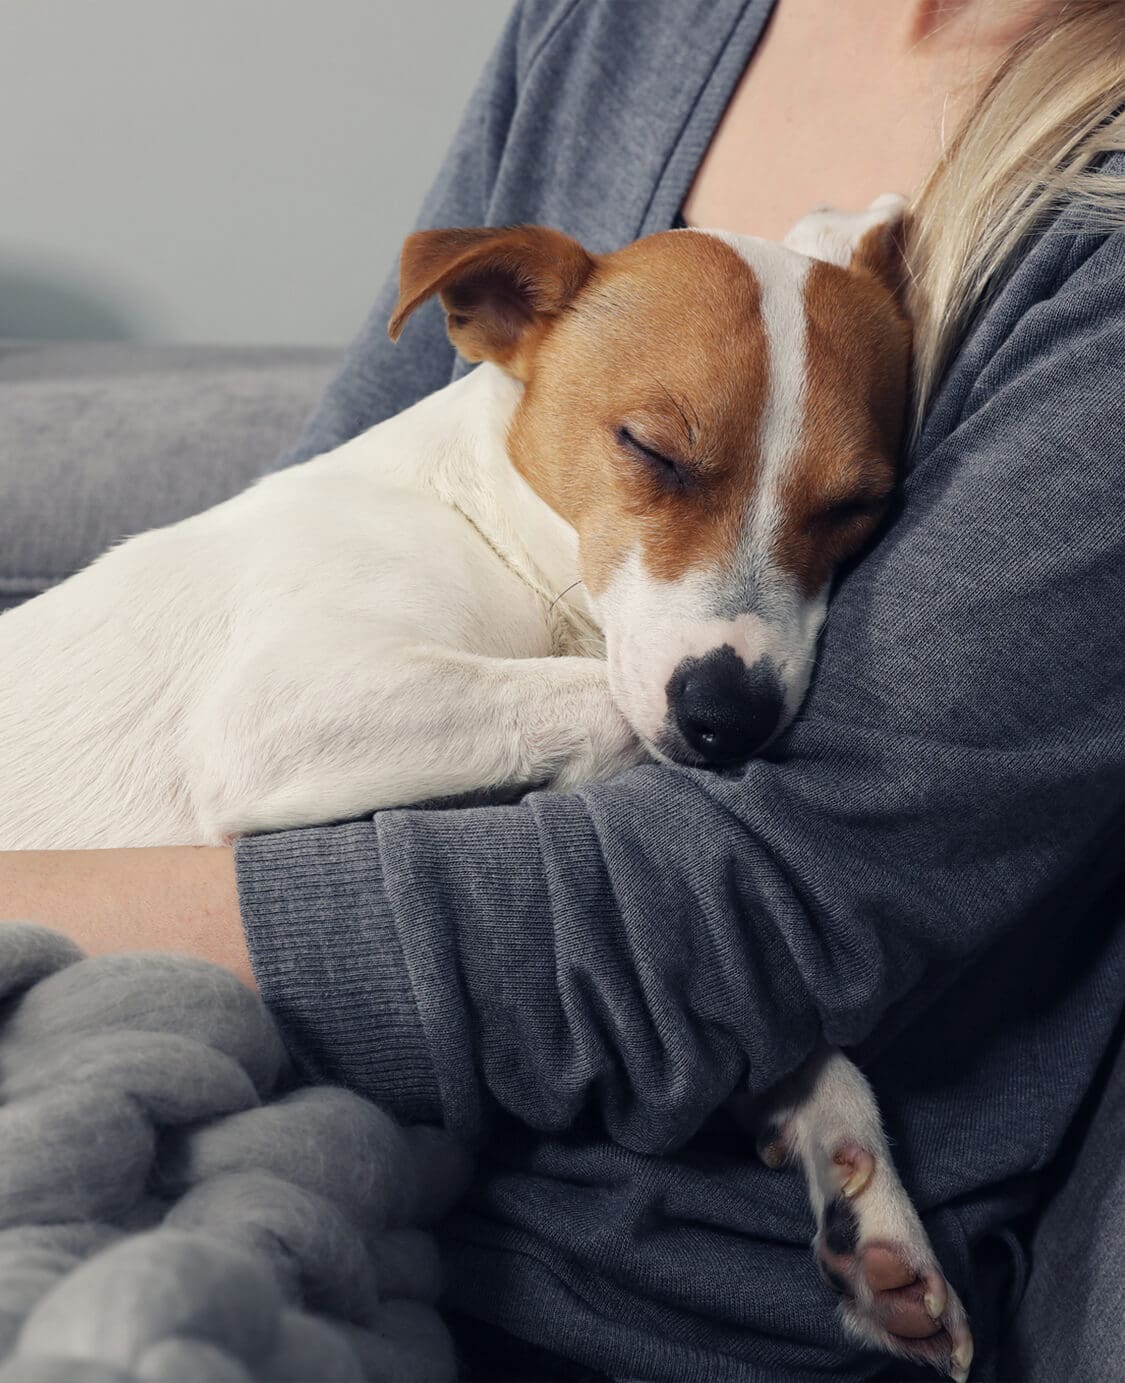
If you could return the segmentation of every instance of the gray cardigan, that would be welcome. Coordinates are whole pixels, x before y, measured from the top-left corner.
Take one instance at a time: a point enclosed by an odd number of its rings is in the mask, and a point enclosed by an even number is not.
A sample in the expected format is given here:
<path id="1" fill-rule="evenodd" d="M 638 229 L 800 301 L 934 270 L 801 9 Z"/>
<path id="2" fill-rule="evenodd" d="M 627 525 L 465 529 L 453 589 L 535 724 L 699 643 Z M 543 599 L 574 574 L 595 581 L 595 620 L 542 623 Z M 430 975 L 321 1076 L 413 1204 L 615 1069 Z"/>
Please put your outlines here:
<path id="1" fill-rule="evenodd" d="M 877 547 L 839 584 L 806 708 L 780 748 L 733 780 L 653 765 L 571 795 L 534 793 L 518 805 L 455 811 L 395 811 L 350 824 L 249 838 L 237 850 L 242 910 L 262 991 L 310 1071 L 352 1085 L 409 1118 L 439 1120 L 483 1141 L 482 1175 L 445 1233 L 454 1306 L 607 1372 L 668 1379 L 865 1376 L 877 1363 L 844 1343 L 807 1249 L 812 1225 L 798 1176 L 766 1171 L 717 1108 L 740 1083 L 760 1091 L 794 1068 L 822 1034 L 858 1056 L 879 1094 L 904 1178 L 988 1348 L 1027 1268 L 1019 1224 L 1113 1040 L 1125 997 L 1120 849 L 1125 793 L 1125 541 L 1119 458 L 1125 427 L 1125 237 L 1086 234 L 1065 219 L 1039 237 L 973 330 L 948 374 L 910 461 L 901 508 Z M 518 6 L 477 91 L 419 224 L 553 222 L 599 251 L 668 226 L 769 13 L 768 0 L 535 0 Z M 315 455 L 445 383 L 457 367 L 432 304 L 393 348 L 385 338 L 391 282 L 289 460 Z"/>

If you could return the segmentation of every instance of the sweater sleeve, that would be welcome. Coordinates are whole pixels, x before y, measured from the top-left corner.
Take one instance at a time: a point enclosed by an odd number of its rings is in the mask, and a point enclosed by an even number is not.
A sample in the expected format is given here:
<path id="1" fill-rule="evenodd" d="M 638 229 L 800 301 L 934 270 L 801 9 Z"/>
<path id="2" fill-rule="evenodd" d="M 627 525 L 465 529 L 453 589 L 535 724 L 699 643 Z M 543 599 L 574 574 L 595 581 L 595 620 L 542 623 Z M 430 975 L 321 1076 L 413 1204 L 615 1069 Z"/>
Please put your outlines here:
<path id="1" fill-rule="evenodd" d="M 1125 803 L 1125 522 L 1122 517 L 1120 449 L 1125 430 L 1125 236 L 1111 236 L 1010 326 L 975 370 L 953 426 L 913 464 L 896 521 L 835 594 L 810 698 L 778 750 L 732 779 L 652 764 L 573 794 L 534 793 L 515 806 L 454 811 L 387 811 L 366 822 L 245 839 L 237 851 L 242 909 L 260 988 L 299 1052 L 321 1076 L 345 1081 L 400 1111 L 474 1133 L 498 1105 L 537 1129 L 560 1130 L 593 1116 L 624 1146 L 657 1153 L 686 1140 L 741 1079 L 760 1091 L 796 1066 L 820 1035 L 843 1047 L 874 1037 L 895 1006 L 932 1004 L 985 949 L 1078 886 L 1119 841 Z"/>

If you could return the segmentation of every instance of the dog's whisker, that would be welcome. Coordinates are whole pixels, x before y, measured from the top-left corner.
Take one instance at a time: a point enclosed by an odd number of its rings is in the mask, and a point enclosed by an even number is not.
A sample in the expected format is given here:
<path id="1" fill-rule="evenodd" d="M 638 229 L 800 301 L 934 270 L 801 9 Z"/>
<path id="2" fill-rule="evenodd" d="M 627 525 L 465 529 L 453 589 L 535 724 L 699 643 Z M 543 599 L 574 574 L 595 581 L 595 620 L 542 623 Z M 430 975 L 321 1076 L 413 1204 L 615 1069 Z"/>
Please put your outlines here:
<path id="1" fill-rule="evenodd" d="M 559 602 L 575 588 L 583 584 L 581 578 L 573 582 L 556 595 L 548 607 L 548 614 L 552 613 Z"/>

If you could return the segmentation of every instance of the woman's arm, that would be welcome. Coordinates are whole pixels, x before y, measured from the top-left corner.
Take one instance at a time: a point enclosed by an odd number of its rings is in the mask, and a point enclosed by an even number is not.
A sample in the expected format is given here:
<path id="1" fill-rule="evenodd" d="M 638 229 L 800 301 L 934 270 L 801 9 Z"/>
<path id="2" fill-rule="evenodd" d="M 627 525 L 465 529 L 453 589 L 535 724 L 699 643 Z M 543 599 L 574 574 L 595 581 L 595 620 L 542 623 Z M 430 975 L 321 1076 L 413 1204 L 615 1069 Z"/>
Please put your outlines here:
<path id="1" fill-rule="evenodd" d="M 1119 440 L 1125 433 L 1125 235 L 1097 244 L 1065 234 L 1020 269 L 1024 309 L 1014 316 L 995 308 L 964 357 L 956 390 L 938 404 L 947 417 L 915 459 L 902 516 L 836 596 L 814 688 L 778 759 L 754 762 L 738 780 L 651 766 L 575 795 L 535 794 L 518 806 L 457 812 L 391 812 L 361 823 L 245 839 L 237 849 L 242 912 L 262 993 L 307 1063 L 413 1116 L 474 1130 L 497 1103 L 536 1128 L 563 1129 L 593 1107 L 618 1142 L 654 1153 L 685 1139 L 744 1077 L 759 1091 L 796 1066 L 821 1034 L 840 1046 L 867 1039 L 893 1003 L 931 1004 L 984 949 L 1043 915 L 1055 896 L 1102 863 L 1125 803 L 1125 522 L 1121 519 Z"/>
<path id="2" fill-rule="evenodd" d="M 744 1076 L 760 1090 L 797 1065 L 821 1033 L 842 1046 L 866 1039 L 893 1003 L 932 1004 L 974 956 L 1095 875 L 1125 816 L 1125 521 L 1121 512 L 1118 443 L 1125 430 L 1119 363 L 1125 356 L 1125 235 L 1106 242 L 1016 324 L 995 323 L 996 342 L 967 360 L 974 388 L 941 442 L 915 459 L 903 515 L 836 596 L 813 692 L 778 761 L 757 761 L 737 780 L 651 766 L 577 795 L 534 794 L 520 806 L 452 812 L 389 812 L 368 822 L 246 838 L 236 851 L 242 915 L 262 992 L 304 1061 L 415 1118 L 437 1118 L 469 1131 L 498 1103 L 535 1127 L 564 1128 L 591 1105 L 623 1144 L 655 1152 L 685 1139 Z M 0 855 L 0 914 L 54 924 L 92 951 L 142 947 L 194 952 L 250 978 L 228 850 L 169 850 Z"/>
<path id="3" fill-rule="evenodd" d="M 813 692 L 778 761 L 757 761 L 737 780 L 651 766 L 575 795 L 536 793 L 519 806 L 465 811 L 380 813 L 373 821 L 247 838 L 236 850 L 241 910 L 260 987 L 296 1051 L 321 1075 L 349 1083 L 410 1116 L 475 1130 L 495 1103 L 540 1128 L 563 1128 L 592 1106 L 621 1143 L 655 1152 L 684 1140 L 743 1077 L 759 1091 L 796 1066 L 821 1033 L 840 1046 L 865 1040 L 894 1003 L 932 1004 L 974 956 L 1092 880 L 1117 848 L 1125 809 L 1125 535 L 1117 451 L 1125 426 L 1119 364 L 1125 356 L 1125 235 L 1111 239 L 1013 325 L 997 319 L 990 347 L 968 352 L 966 397 L 938 404 L 957 414 L 940 443 L 916 457 L 903 515 L 836 596 Z M 249 977 L 227 850 L 159 850 L 0 856 L 0 914 L 55 924 L 92 951 L 142 947 L 194 951 Z"/>
<path id="4" fill-rule="evenodd" d="M 232 850 L 220 848 L 177 847 L 127 850 L 0 852 L 0 917 L 37 922 L 68 934 L 90 955 L 129 950 L 173 951 L 201 956 L 229 969 L 251 987 L 255 986 L 238 907 Z"/>

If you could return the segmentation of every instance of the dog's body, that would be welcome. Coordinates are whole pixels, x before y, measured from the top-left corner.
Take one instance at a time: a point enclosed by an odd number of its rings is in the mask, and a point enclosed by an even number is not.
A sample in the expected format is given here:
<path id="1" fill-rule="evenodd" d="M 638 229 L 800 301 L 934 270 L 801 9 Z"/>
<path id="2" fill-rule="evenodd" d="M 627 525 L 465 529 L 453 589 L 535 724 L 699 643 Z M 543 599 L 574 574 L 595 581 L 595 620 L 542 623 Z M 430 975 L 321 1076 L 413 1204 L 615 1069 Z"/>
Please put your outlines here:
<path id="1" fill-rule="evenodd" d="M 217 843 L 242 833 L 350 818 L 379 808 L 494 789 L 563 788 L 610 775 L 648 756 L 716 769 L 738 765 L 790 720 L 805 692 L 832 571 L 876 527 L 893 483 L 910 339 L 886 265 L 886 226 L 898 209 L 884 200 L 851 222 L 822 212 L 797 228 L 787 248 L 718 233 L 670 232 L 596 260 L 564 236 L 536 229 L 425 232 L 408 242 L 394 335 L 419 301 L 440 293 L 455 343 L 480 369 L 328 455 L 274 476 L 201 516 L 130 540 L 60 587 L 0 618 L 0 849 Z M 961 1305 L 942 1277 L 916 1213 L 896 1177 L 869 1087 L 843 1056 L 825 1052 L 753 1117 L 777 1152 L 801 1159 L 818 1217 L 821 1264 L 852 1295 L 844 1319 L 864 1340 L 965 1373 L 972 1348 Z M 924 1296 L 933 1336 L 888 1307 L 887 1286 Z"/>
<path id="2" fill-rule="evenodd" d="M 7 688 L 28 688 L 35 712 L 9 693 L 0 704 L 0 846 L 10 850 L 217 843 L 239 834 L 357 816 L 365 811 L 490 788 L 577 784 L 635 763 L 642 751 L 609 694 L 599 635 L 578 589 L 552 606 L 553 596 L 578 580 L 575 533 L 537 496 L 506 460 L 505 439 L 520 386 L 488 364 L 323 458 L 280 472 L 205 514 L 133 539 L 101 557 L 87 571 L 0 619 L 0 656 Z"/>

